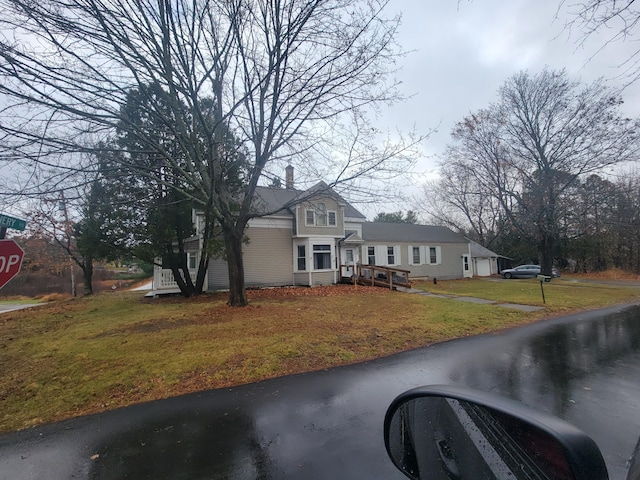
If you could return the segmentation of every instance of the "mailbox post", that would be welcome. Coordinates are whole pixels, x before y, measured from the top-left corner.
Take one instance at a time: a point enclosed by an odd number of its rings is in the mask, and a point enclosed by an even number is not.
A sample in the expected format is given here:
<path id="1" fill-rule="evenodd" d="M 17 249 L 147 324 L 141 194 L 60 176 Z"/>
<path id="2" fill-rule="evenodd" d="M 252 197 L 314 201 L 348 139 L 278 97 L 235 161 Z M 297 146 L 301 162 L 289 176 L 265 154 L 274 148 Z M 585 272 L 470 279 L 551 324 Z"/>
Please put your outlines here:
<path id="1" fill-rule="evenodd" d="M 543 301 L 546 305 L 545 293 L 544 292 L 543 284 L 551 282 L 551 276 L 541 275 L 537 275 L 537 277 L 540 282 L 541 289 Z"/>

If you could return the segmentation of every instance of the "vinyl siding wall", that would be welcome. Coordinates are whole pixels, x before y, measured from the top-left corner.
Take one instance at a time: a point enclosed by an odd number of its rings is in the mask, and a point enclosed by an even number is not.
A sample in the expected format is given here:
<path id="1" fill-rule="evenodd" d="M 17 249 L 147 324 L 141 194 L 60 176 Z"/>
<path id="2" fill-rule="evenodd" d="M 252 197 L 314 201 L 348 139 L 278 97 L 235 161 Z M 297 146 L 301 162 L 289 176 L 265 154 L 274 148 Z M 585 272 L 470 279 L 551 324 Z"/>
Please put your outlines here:
<path id="1" fill-rule="evenodd" d="M 368 247 L 375 247 L 375 264 L 381 266 L 388 266 L 411 271 L 410 278 L 430 278 L 453 279 L 463 277 L 462 255 L 469 255 L 469 244 L 465 243 L 455 244 L 418 244 L 400 243 L 387 245 L 369 243 L 362 246 L 361 259 L 363 264 L 368 264 Z M 414 264 L 412 252 L 414 246 L 419 248 L 420 258 L 419 264 Z M 393 247 L 394 253 L 394 264 L 388 264 L 388 247 Z M 430 251 L 432 247 L 436 249 L 436 262 L 431 264 Z"/>
<path id="2" fill-rule="evenodd" d="M 294 273 L 294 277 L 295 285 L 302 286 L 329 285 L 336 283 L 336 272 L 312 272 L 311 275 L 307 272 Z"/>
<path id="3" fill-rule="evenodd" d="M 243 249 L 245 276 L 245 283 L 246 287 L 259 286 L 276 286 L 291 285 L 293 281 L 293 254 L 290 228 L 274 228 L 250 227 L 245 231 L 250 243 L 243 245 Z M 228 274 L 226 261 L 219 259 L 211 259 L 209 267 L 209 288 L 212 290 L 228 288 Z"/>

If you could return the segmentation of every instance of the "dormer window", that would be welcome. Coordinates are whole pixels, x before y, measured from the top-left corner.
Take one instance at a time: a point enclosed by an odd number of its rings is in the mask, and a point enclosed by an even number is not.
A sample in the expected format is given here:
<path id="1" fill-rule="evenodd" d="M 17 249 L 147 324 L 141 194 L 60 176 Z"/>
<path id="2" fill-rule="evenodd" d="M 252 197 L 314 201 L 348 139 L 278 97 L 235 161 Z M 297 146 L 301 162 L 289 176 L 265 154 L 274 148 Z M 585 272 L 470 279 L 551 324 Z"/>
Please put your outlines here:
<path id="1" fill-rule="evenodd" d="M 306 225 L 311 226 L 315 225 L 315 211 L 313 210 L 307 209 L 306 212 Z"/>
<path id="2" fill-rule="evenodd" d="M 307 226 L 330 227 L 337 227 L 337 212 L 332 210 L 327 210 L 327 207 L 325 203 L 318 203 L 312 208 L 307 208 L 305 211 L 305 223 Z"/>
<path id="3" fill-rule="evenodd" d="M 316 225 L 319 226 L 326 226 L 327 224 L 327 214 L 326 205 L 323 203 L 319 203 L 316 207 Z"/>

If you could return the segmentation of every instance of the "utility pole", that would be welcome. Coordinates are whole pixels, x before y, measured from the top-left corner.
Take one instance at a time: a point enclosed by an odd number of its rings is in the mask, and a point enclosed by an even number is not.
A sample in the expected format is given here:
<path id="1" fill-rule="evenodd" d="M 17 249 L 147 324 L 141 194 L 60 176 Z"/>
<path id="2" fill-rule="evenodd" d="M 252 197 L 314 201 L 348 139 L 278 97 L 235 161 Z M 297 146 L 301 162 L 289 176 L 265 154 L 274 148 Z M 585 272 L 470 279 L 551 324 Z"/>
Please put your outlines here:
<path id="1" fill-rule="evenodd" d="M 75 263 L 72 256 L 70 252 L 71 250 L 71 228 L 69 220 L 64 191 L 60 191 L 61 199 L 59 206 L 64 215 L 64 231 L 65 239 L 67 250 L 69 256 L 71 279 L 71 292 L 73 297 L 77 297 L 77 291 L 75 273 Z"/>

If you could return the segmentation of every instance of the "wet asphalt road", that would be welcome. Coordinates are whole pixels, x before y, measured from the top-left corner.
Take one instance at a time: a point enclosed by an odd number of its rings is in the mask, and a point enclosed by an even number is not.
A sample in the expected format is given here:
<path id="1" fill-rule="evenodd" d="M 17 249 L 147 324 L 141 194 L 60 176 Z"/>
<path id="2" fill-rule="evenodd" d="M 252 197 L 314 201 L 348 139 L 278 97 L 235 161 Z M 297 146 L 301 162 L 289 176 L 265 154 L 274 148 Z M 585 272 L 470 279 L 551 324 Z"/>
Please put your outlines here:
<path id="1" fill-rule="evenodd" d="M 452 341 L 363 364 L 273 380 L 231 389 L 218 390 L 151 403 L 0 436 L 0 480 L 35 479 L 317 479 L 404 478 L 388 460 L 383 446 L 382 424 L 387 405 L 403 390 L 426 384 L 443 383 L 469 386 L 506 395 L 567 419 L 591 435 L 602 449 L 612 479 L 625 479 L 626 465 L 640 434 L 640 306 L 626 308 L 618 307 L 547 321 L 501 333 Z"/>

